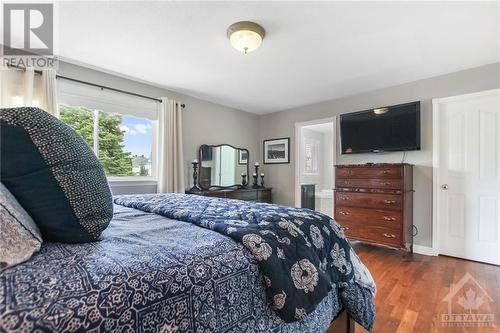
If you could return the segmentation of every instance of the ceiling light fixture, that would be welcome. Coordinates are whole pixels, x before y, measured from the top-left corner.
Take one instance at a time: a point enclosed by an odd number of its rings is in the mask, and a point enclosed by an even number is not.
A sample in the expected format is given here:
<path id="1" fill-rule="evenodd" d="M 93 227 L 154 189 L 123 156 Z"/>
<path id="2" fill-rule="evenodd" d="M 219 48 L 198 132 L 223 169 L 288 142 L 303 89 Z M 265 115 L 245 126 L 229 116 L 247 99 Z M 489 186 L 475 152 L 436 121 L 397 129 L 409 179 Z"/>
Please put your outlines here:
<path id="1" fill-rule="evenodd" d="M 380 115 L 384 114 L 388 112 L 388 108 L 386 107 L 382 108 L 379 108 L 373 109 L 373 111 L 376 115 Z"/>
<path id="2" fill-rule="evenodd" d="M 237 50 L 246 54 L 255 50 L 260 46 L 264 38 L 265 34 L 264 28 L 257 24 L 253 22 L 247 21 L 241 21 L 233 24 L 227 29 L 227 35 L 229 39 L 232 46 Z"/>

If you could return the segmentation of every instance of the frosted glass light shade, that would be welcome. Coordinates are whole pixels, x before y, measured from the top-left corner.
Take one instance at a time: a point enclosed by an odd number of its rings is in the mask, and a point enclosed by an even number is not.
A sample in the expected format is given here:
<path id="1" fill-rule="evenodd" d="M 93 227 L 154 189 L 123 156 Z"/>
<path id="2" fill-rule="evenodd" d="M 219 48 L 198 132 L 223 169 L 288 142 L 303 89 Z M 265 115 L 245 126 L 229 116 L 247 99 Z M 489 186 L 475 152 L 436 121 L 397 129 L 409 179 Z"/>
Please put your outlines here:
<path id="1" fill-rule="evenodd" d="M 262 42 L 265 35 L 265 30 L 259 25 L 255 23 L 246 21 L 241 21 L 243 22 L 238 22 L 232 25 L 228 28 L 227 34 L 230 40 L 231 45 L 237 50 L 246 54 L 255 50 L 260 46 Z"/>
<path id="2" fill-rule="evenodd" d="M 383 108 L 379 108 L 373 109 L 373 111 L 376 115 L 380 115 L 384 114 L 388 112 L 388 108 L 384 107 Z"/>

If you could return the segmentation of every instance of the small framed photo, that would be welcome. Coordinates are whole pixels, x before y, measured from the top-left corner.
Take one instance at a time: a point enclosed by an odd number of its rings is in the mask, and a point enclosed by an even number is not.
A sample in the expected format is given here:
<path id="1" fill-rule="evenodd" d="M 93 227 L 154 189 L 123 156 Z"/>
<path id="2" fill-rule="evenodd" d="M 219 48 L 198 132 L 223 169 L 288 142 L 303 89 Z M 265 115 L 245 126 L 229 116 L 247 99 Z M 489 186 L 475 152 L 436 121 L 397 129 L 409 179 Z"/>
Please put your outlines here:
<path id="1" fill-rule="evenodd" d="M 248 151 L 246 150 L 240 150 L 242 149 L 238 150 L 238 164 L 241 165 L 247 165 L 248 163 Z"/>
<path id="2" fill-rule="evenodd" d="M 290 163 L 290 138 L 280 138 L 276 139 L 264 140 L 263 145 L 263 154 L 264 154 L 263 158 L 264 164 L 283 164 Z"/>

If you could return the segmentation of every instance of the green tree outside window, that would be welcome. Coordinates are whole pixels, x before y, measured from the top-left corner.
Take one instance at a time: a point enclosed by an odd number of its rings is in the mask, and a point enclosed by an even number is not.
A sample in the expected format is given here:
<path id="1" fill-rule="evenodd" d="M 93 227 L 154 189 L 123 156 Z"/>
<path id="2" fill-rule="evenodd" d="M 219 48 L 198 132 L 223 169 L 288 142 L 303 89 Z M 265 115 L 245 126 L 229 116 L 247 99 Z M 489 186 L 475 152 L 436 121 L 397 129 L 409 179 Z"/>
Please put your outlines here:
<path id="1" fill-rule="evenodd" d="M 133 176 L 135 175 L 132 169 L 132 153 L 124 151 L 124 133 L 119 129 L 122 122 L 122 116 L 115 114 L 109 114 L 99 111 L 99 135 L 98 139 L 99 149 L 99 157 L 107 176 Z M 93 110 L 83 107 L 76 107 L 64 105 L 59 105 L 60 119 L 76 131 L 87 143 L 92 149 L 93 145 L 93 131 L 94 123 Z"/>

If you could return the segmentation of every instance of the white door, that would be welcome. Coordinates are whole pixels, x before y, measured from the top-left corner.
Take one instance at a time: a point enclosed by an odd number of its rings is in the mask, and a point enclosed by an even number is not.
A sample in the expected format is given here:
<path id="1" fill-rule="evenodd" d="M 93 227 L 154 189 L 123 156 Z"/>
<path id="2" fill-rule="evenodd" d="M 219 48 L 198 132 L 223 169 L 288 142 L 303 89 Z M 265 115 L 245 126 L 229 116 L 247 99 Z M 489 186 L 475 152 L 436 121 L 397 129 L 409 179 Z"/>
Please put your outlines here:
<path id="1" fill-rule="evenodd" d="M 437 212 L 439 253 L 462 258 L 496 264 L 500 264 L 500 111 L 500 90 L 479 93 L 434 100 L 435 141 L 437 152 L 435 156 L 435 174 L 436 180 L 434 192 L 436 196 Z"/>

